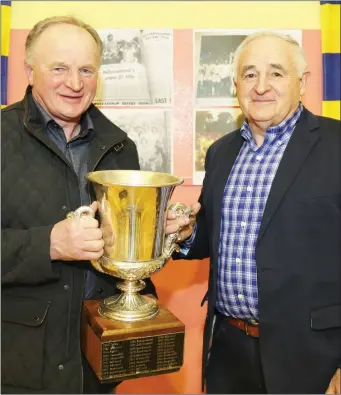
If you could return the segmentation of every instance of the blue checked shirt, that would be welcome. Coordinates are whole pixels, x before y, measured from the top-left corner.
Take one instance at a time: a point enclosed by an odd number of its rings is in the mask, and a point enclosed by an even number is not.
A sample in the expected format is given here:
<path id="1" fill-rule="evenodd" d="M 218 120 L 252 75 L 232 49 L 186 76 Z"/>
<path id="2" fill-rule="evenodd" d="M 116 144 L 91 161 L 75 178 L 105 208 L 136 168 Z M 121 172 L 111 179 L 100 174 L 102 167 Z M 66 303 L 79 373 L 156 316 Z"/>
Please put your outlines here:
<path id="1" fill-rule="evenodd" d="M 254 140 L 247 121 L 242 126 L 240 132 L 245 141 L 242 146 L 227 181 L 223 195 L 218 268 L 217 310 L 226 315 L 247 320 L 258 320 L 258 299 L 257 276 L 255 252 L 257 238 L 264 210 L 273 180 L 285 149 L 303 109 L 301 102 L 299 106 L 293 115 L 278 125 L 267 129 L 263 143 L 259 148 Z"/>

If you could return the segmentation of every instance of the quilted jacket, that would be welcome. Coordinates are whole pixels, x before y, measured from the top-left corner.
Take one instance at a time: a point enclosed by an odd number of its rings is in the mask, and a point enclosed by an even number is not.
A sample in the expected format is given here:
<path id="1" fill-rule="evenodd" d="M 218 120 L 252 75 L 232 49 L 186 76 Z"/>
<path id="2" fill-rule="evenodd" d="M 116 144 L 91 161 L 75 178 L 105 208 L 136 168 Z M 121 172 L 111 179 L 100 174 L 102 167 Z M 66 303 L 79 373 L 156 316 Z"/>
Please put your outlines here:
<path id="1" fill-rule="evenodd" d="M 39 114 L 32 98 L 31 90 L 29 87 L 23 100 L 2 110 L 2 216 L 1 220 L 2 260 L 2 393 L 82 393 L 82 371 L 80 341 L 80 319 L 83 300 L 84 277 L 87 270 L 93 270 L 89 262 L 51 262 L 49 254 L 49 240 L 52 226 L 65 218 L 68 212 L 80 206 L 80 196 L 77 176 L 65 157 L 54 143 L 50 141 L 42 126 Z M 138 157 L 136 147 L 123 131 L 109 121 L 95 106 L 91 105 L 88 110 L 94 125 L 95 133 L 91 142 L 89 166 L 90 171 L 109 169 L 139 169 Z M 116 293 L 116 278 L 96 272 L 96 300 Z M 149 282 L 144 292 L 155 293 L 153 285 Z"/>

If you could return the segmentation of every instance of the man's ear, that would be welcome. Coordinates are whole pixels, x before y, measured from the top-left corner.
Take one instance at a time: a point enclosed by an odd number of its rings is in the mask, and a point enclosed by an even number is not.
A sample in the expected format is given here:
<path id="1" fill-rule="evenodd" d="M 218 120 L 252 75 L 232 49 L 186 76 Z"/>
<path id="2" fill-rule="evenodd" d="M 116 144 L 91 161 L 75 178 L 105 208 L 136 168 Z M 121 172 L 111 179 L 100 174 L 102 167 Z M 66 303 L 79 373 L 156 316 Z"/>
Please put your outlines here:
<path id="1" fill-rule="evenodd" d="M 29 85 L 33 86 L 34 72 L 34 71 L 31 65 L 30 65 L 25 62 L 25 71 L 27 75 Z"/>
<path id="2" fill-rule="evenodd" d="M 311 72 L 309 71 L 305 71 L 302 76 L 300 82 L 300 94 L 302 97 L 305 93 L 308 79 L 310 76 Z"/>

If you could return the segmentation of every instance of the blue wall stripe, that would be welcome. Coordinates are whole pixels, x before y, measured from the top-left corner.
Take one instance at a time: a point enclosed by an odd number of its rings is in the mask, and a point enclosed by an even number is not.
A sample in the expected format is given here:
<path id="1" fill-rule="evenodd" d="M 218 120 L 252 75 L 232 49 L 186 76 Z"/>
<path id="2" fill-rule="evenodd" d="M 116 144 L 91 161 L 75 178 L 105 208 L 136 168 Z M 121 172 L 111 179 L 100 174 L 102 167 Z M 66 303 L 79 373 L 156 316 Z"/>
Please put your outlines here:
<path id="1" fill-rule="evenodd" d="M 340 80 L 341 62 L 341 53 L 326 53 L 322 55 L 323 57 L 323 68 L 324 72 L 323 83 L 323 100 L 341 100 Z"/>
<path id="2" fill-rule="evenodd" d="M 1 105 L 7 104 L 7 99 L 6 95 L 7 89 L 7 77 L 8 61 L 8 57 L 6 56 L 1 56 Z"/>

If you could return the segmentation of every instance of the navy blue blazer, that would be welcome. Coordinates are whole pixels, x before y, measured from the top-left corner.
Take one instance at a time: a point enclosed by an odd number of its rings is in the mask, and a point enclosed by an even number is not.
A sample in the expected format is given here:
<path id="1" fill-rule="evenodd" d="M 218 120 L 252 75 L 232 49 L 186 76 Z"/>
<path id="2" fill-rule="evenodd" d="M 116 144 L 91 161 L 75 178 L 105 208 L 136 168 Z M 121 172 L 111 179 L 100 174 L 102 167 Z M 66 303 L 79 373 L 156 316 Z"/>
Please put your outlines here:
<path id="1" fill-rule="evenodd" d="M 260 344 L 261 356 L 268 393 L 324 393 L 337 368 L 341 366 L 341 133 L 339 121 L 317 116 L 304 109 L 288 144 L 274 179 L 263 216 L 256 247 L 256 259 L 259 293 Z M 202 207 L 197 217 L 197 235 L 186 259 L 198 259 L 210 257 L 210 265 L 208 291 L 205 299 L 209 303 L 204 333 L 203 352 L 203 380 L 205 371 L 211 337 L 216 298 L 217 278 L 217 263 L 219 244 L 222 198 L 225 185 L 234 162 L 243 143 L 239 129 L 221 138 L 209 148 L 206 158 L 206 171 L 200 201 Z"/>

